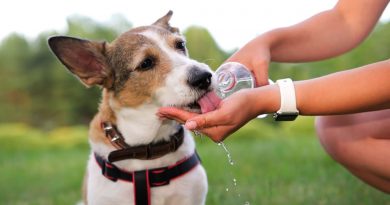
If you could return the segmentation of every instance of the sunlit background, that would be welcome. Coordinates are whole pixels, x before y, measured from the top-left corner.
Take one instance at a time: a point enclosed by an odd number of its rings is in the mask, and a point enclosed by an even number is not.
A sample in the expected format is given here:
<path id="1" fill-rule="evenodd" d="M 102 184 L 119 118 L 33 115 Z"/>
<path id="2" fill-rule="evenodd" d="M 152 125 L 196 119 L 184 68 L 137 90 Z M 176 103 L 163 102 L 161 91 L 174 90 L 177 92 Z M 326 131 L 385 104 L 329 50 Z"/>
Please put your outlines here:
<path id="1" fill-rule="evenodd" d="M 89 150 L 87 139 L 88 123 L 96 112 L 100 94 L 99 88 L 86 89 L 54 58 L 47 46 L 47 37 L 54 35 L 68 35 L 91 39 L 111 41 L 120 33 L 133 27 L 151 24 L 170 10 L 174 12 L 171 25 L 178 27 L 186 37 L 189 51 L 192 58 L 208 64 L 215 69 L 237 49 L 256 36 L 271 29 L 295 24 L 317 13 L 333 7 L 337 0 L 266 0 L 216 1 L 208 0 L 188 1 L 172 0 L 110 1 L 74 0 L 60 1 L 38 0 L 33 1 L 7 0 L 0 5 L 0 204 L 74 204 L 81 199 L 81 185 Z M 209 182 L 208 204 L 244 204 L 247 200 L 251 204 L 279 205 L 326 204 L 354 204 L 390 205 L 390 197 L 360 182 L 326 155 L 315 136 L 313 117 L 300 117 L 297 121 L 288 123 L 276 123 L 269 119 L 255 119 L 225 141 L 236 165 L 230 167 L 224 150 L 206 138 L 196 138 L 198 150 L 208 174 Z M 272 63 L 270 67 L 270 79 L 290 77 L 296 80 L 312 78 L 390 58 L 390 7 L 384 13 L 374 31 L 363 44 L 349 53 L 326 61 L 298 64 Z M 237 186 L 232 182 L 237 179 Z"/>

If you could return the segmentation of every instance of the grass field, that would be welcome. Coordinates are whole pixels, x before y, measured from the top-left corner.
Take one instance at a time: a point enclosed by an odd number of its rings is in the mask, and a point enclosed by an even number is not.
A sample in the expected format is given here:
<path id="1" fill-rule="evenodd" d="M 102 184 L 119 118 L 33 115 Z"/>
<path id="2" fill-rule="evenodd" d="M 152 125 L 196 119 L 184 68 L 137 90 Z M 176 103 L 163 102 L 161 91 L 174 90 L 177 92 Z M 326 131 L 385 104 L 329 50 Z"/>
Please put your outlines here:
<path id="1" fill-rule="evenodd" d="M 209 190 L 207 201 L 207 205 L 238 205 L 248 201 L 252 205 L 390 205 L 390 195 L 377 191 L 361 182 L 351 175 L 327 156 L 322 149 L 313 133 L 311 117 L 291 124 L 285 124 L 275 127 L 261 121 L 253 122 L 232 136 L 225 142 L 232 155 L 235 165 L 231 166 L 228 162 L 226 154 L 222 148 L 207 139 L 197 139 L 198 150 L 208 174 Z M 86 137 L 87 127 L 68 127 L 45 132 L 20 124 L 0 125 L 0 204 L 13 205 L 51 205 L 74 204 L 81 198 L 80 193 L 81 183 L 89 150 Z M 237 186 L 234 186 L 233 179 L 237 179 Z"/>

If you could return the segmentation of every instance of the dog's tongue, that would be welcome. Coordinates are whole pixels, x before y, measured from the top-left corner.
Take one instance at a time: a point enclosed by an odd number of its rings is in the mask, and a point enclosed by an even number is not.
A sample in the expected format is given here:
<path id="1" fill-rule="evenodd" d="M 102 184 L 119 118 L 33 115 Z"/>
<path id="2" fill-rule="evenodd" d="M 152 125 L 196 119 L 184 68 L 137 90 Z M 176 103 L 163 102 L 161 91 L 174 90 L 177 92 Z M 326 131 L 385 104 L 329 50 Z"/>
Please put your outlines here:
<path id="1" fill-rule="evenodd" d="M 200 105 L 202 113 L 206 113 L 212 111 L 216 109 L 221 101 L 220 97 L 217 96 L 215 92 L 211 91 L 211 92 L 206 93 L 203 97 L 198 100 L 198 104 Z"/>

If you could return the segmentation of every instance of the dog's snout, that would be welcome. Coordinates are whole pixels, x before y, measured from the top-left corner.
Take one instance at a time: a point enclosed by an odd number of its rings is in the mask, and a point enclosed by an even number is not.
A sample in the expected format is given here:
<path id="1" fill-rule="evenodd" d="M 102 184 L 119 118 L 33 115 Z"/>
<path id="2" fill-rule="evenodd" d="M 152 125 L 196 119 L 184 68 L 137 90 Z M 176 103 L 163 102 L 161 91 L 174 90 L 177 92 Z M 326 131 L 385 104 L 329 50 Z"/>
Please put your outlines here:
<path id="1" fill-rule="evenodd" d="M 201 69 L 197 67 L 193 67 L 190 71 L 189 73 L 188 84 L 193 87 L 200 89 L 206 89 L 210 86 L 212 74 L 208 71 Z"/>

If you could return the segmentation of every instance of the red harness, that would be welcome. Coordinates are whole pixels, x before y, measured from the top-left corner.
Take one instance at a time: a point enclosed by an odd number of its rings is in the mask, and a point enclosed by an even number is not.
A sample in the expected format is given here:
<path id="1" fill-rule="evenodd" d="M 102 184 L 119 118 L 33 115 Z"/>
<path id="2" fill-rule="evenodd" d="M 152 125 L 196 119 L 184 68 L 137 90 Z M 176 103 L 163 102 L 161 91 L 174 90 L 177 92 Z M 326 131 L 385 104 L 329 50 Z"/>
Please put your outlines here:
<path id="1" fill-rule="evenodd" d="M 133 183 L 134 191 L 134 199 L 135 205 L 150 205 L 151 203 L 150 199 L 151 191 L 150 187 L 155 187 L 167 185 L 173 180 L 189 172 L 194 168 L 200 163 L 200 159 L 197 153 L 196 152 L 191 156 L 179 161 L 175 164 L 170 166 L 147 170 L 144 170 L 129 172 L 118 168 L 113 164 L 105 160 L 101 157 L 95 154 L 95 158 L 97 163 L 102 170 L 102 174 L 108 179 L 114 182 L 118 180 L 122 180 L 128 182 Z"/>

